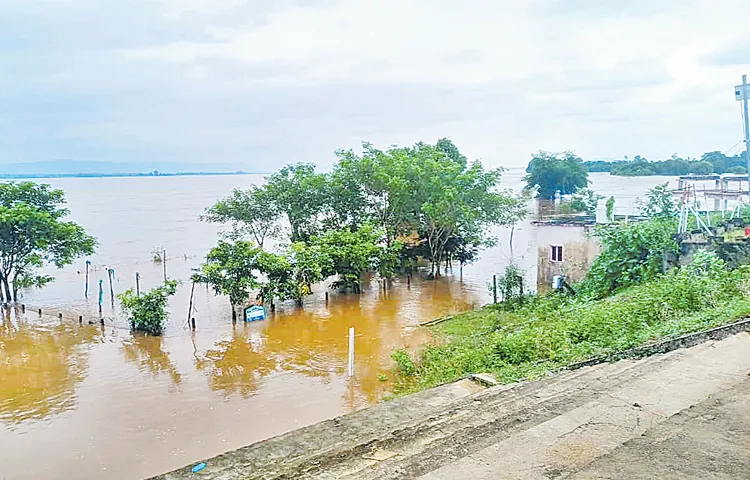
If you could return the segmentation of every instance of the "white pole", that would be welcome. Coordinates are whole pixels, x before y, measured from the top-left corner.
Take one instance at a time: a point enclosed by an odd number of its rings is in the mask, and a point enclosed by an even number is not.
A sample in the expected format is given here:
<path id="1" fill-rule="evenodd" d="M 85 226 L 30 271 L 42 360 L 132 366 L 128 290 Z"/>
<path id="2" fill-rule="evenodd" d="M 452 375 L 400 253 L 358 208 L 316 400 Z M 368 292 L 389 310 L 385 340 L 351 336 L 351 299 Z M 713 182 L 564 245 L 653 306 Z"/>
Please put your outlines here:
<path id="1" fill-rule="evenodd" d="M 353 378 L 354 374 L 354 350 L 355 330 L 353 326 L 349 330 L 349 344 L 348 367 L 348 376 Z"/>

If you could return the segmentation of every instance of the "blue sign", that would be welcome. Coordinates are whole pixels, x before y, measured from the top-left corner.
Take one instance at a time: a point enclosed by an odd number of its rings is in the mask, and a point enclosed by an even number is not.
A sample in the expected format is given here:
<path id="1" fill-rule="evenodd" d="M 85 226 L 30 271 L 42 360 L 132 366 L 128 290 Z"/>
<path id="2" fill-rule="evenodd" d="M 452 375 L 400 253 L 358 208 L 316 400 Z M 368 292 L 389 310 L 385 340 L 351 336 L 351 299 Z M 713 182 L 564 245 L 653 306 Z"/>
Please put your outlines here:
<path id="1" fill-rule="evenodd" d="M 252 306 L 245 309 L 245 318 L 246 322 L 259 321 L 265 319 L 265 310 L 263 306 L 259 306 L 255 305 L 257 306 Z"/>

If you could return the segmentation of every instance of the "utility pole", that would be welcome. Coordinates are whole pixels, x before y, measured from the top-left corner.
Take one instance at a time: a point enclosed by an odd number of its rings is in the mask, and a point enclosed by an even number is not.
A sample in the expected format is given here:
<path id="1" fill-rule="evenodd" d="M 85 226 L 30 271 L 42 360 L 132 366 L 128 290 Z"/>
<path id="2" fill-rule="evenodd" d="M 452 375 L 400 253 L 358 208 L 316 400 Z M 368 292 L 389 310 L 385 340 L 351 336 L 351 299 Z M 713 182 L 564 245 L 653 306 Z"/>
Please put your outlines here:
<path id="1" fill-rule="evenodd" d="M 747 75 L 742 75 L 742 84 L 736 87 L 735 90 L 736 99 L 743 102 L 743 107 L 744 119 L 743 117 L 745 140 L 745 146 L 746 148 L 745 153 L 748 175 L 750 180 L 750 121 L 748 117 L 748 99 L 750 96 L 750 86 L 747 82 Z"/>

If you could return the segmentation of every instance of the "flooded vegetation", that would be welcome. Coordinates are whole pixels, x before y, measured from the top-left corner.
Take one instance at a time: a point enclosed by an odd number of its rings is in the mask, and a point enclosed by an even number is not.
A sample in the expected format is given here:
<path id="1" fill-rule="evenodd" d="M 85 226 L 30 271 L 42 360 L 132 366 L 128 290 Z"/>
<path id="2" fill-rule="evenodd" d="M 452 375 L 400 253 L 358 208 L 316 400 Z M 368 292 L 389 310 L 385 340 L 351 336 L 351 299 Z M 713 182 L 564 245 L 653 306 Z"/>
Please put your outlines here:
<path id="1" fill-rule="evenodd" d="M 424 273 L 395 278 L 384 293 L 375 277 L 363 276 L 361 295 L 331 291 L 326 304 L 326 285 L 314 285 L 302 308 L 284 301 L 262 322 L 232 324 L 229 302 L 204 286 L 196 286 L 193 312 L 197 325 L 195 332 L 186 327 L 191 274 L 216 241 L 220 227 L 197 220 L 206 208 L 235 188 L 261 183 L 261 176 L 199 178 L 58 179 L 50 183 L 66 191 L 71 218 L 99 240 L 97 255 L 91 257 L 90 285 L 104 280 L 104 326 L 99 323 L 96 288 L 84 299 L 85 259 L 64 269 L 44 271 L 57 279 L 42 290 L 29 291 L 21 300 L 28 310 L 6 312 L 0 330 L 0 446 L 14 452 L 4 463 L 2 473 L 8 478 L 143 478 L 280 433 L 376 403 L 393 391 L 391 354 L 400 347 L 413 352 L 432 340 L 430 332 L 419 324 L 438 317 L 479 307 L 491 301 L 487 286 L 509 261 L 509 228 L 501 227 L 492 231 L 499 244 L 483 252 L 477 262 L 464 266 L 462 279 L 457 264 L 438 280 L 427 280 Z M 133 286 L 138 271 L 142 292 L 161 284 L 165 264 L 153 262 L 152 250 L 166 251 L 168 277 L 183 281 L 169 305 L 170 315 L 162 337 L 135 335 L 117 307 L 109 302 L 108 269 L 114 269 L 113 289 L 116 295 Z M 627 192 L 619 178 L 593 175 L 595 191 L 617 197 L 618 208 L 627 209 L 633 199 L 664 178 L 629 180 Z M 515 256 L 531 285 L 535 282 L 536 262 L 533 228 L 528 220 L 515 226 Z M 347 378 L 347 330 L 356 328 L 355 377 Z M 501 182 L 502 188 L 520 188 L 523 171 L 505 172 Z"/>

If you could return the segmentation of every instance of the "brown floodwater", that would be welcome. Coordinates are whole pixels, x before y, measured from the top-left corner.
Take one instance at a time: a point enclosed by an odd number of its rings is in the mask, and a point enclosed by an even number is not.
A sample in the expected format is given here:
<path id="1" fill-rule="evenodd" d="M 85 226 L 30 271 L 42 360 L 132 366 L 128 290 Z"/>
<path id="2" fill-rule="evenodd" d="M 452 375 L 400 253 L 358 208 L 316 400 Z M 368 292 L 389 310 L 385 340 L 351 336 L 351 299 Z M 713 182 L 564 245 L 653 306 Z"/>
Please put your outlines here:
<path id="1" fill-rule="evenodd" d="M 84 258 L 62 271 L 50 271 L 58 280 L 41 291 L 27 292 L 23 299 L 28 311 L 4 311 L 0 320 L 0 473 L 2 480 L 99 478 L 138 479 L 157 474 L 278 434 L 379 402 L 390 390 L 389 372 L 393 350 L 404 347 L 413 351 L 431 340 L 429 332 L 418 324 L 437 317 L 473 308 L 490 301 L 487 282 L 509 262 L 508 229 L 497 229 L 498 246 L 483 253 L 480 261 L 438 281 L 426 281 L 416 275 L 409 286 L 402 278 L 384 292 L 377 282 L 366 279 L 362 295 L 330 294 L 327 304 L 324 295 L 327 285 L 319 285 L 302 309 L 283 304 L 263 322 L 231 324 L 228 301 L 201 287 L 196 288 L 195 303 L 196 332 L 186 328 L 190 273 L 217 239 L 218 227 L 196 221 L 203 209 L 235 187 L 261 182 L 258 176 L 170 177 L 113 179 L 57 179 L 50 182 L 66 191 L 72 217 L 101 241 L 92 263 L 88 300 L 85 296 Z M 116 293 L 133 286 L 135 273 L 140 272 L 142 289 L 152 288 L 163 279 L 163 265 L 152 262 L 152 250 L 166 247 L 168 276 L 184 281 L 170 305 L 170 318 L 163 338 L 133 335 L 111 298 L 106 268 L 116 269 L 112 289 Z M 628 213 L 634 198 L 665 178 L 627 179 L 594 175 L 594 188 L 606 195 L 616 195 L 621 213 Z M 528 221 L 516 227 L 514 257 L 534 284 L 536 253 Z M 356 328 L 354 378 L 347 377 L 348 328 Z M 104 325 L 98 324 L 98 281 L 103 279 Z M 505 187 L 518 187 L 523 172 L 506 173 Z"/>
<path id="2" fill-rule="evenodd" d="M 465 310 L 478 305 L 470 290 L 457 280 L 425 281 L 415 278 L 409 287 L 398 281 L 385 293 L 375 281 L 362 295 L 331 295 L 327 306 L 320 292 L 302 309 L 286 306 L 262 322 L 230 324 L 226 315 L 224 325 L 200 325 L 194 333 L 188 330 L 161 337 L 135 336 L 110 319 L 103 325 L 78 324 L 74 316 L 60 319 L 35 313 L 5 312 L 0 333 L 0 443 L 4 452 L 12 452 L 0 465 L 3 478 L 142 478 L 314 422 L 376 403 L 389 391 L 389 383 L 378 378 L 388 372 L 392 350 L 402 347 L 414 348 L 430 340 L 429 333 L 418 324 L 449 312 Z M 348 328 L 355 326 L 355 377 L 347 378 Z M 212 293 L 198 291 L 198 306 L 211 304 Z"/>

